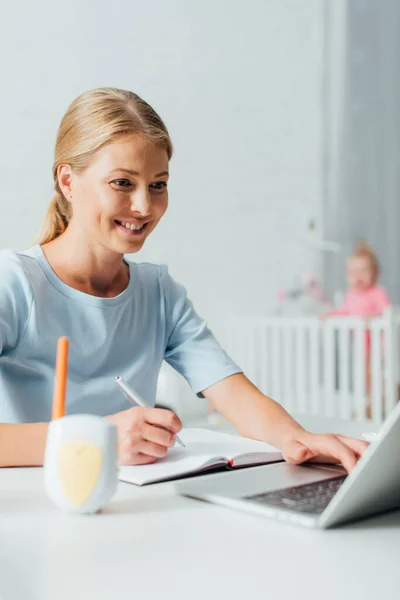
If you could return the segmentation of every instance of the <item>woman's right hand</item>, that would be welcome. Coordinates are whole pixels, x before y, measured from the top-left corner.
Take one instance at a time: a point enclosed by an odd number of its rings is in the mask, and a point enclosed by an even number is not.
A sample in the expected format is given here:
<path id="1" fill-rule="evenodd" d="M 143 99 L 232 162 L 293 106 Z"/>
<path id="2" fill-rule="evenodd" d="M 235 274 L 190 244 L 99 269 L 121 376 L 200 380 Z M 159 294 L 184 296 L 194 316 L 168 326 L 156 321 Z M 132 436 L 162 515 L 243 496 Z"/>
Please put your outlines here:
<path id="1" fill-rule="evenodd" d="M 140 465 L 153 463 L 158 459 L 166 456 L 168 449 L 175 444 L 175 434 L 181 430 L 182 424 L 176 414 L 166 409 L 134 407 L 127 410 L 108 416 L 108 420 L 117 426 L 118 434 L 118 452 L 121 465 Z"/>

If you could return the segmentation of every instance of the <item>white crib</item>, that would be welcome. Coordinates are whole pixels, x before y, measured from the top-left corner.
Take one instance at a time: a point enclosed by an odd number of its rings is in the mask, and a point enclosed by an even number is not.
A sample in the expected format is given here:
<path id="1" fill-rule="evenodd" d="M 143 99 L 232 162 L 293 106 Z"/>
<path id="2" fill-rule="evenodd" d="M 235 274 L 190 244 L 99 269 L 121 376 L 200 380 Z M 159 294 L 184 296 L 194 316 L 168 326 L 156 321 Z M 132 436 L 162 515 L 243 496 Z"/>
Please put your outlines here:
<path id="1" fill-rule="evenodd" d="M 367 323 L 361 318 L 332 318 L 322 321 L 316 317 L 259 317 L 233 316 L 217 321 L 212 328 L 217 338 L 230 355 L 241 367 L 249 378 L 261 391 L 277 400 L 293 415 L 300 418 L 305 415 L 334 420 L 369 420 L 371 428 L 379 426 L 398 401 L 400 342 L 400 309 L 390 307 L 382 317 L 373 319 Z M 167 372 L 171 392 L 180 409 L 184 411 L 185 390 L 181 383 L 173 382 L 173 373 Z"/>

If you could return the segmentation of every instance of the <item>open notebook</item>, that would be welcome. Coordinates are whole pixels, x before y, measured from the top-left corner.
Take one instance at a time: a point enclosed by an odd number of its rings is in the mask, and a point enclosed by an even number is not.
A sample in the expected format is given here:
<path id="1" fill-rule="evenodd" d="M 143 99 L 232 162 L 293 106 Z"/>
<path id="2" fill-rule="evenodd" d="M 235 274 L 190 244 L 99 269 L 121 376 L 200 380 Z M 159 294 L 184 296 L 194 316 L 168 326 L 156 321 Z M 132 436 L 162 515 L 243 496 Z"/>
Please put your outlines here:
<path id="1" fill-rule="evenodd" d="M 281 454 L 277 449 L 262 442 L 233 435 L 225 434 L 204 429 L 190 428 L 184 428 L 179 434 L 186 447 L 176 445 L 168 451 L 167 456 L 150 465 L 124 466 L 119 467 L 119 480 L 138 485 L 142 485 L 164 481 L 202 472 L 219 467 L 234 468 L 277 462 L 283 460 Z"/>

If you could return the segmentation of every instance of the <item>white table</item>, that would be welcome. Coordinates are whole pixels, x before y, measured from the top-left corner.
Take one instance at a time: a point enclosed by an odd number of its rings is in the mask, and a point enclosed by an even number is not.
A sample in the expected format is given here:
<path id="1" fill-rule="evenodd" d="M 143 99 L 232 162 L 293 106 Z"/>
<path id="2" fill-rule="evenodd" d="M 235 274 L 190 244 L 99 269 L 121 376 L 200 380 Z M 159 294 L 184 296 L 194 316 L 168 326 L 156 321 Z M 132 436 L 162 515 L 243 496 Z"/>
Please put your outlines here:
<path id="1" fill-rule="evenodd" d="M 43 493 L 42 469 L 0 469 L 0 600 L 80 600 L 131 599 L 190 600 L 199 599 L 243 600 L 248 598 L 331 600 L 348 599 L 355 600 L 398 599 L 400 595 L 400 512 L 392 513 L 339 529 L 324 532 L 298 528 L 175 495 L 171 483 L 141 488 L 121 483 L 114 498 L 101 514 L 81 517 L 64 514 L 52 506 Z M 268 465 L 261 470 L 267 475 Z"/>

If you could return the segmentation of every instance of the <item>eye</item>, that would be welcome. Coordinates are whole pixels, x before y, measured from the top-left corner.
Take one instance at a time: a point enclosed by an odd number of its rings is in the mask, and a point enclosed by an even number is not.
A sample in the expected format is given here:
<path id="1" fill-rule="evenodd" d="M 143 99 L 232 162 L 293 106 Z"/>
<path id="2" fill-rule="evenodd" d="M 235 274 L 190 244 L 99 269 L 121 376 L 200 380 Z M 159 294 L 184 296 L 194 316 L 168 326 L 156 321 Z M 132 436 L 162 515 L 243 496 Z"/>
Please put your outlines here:
<path id="1" fill-rule="evenodd" d="M 158 181 L 160 182 L 155 182 L 150 185 L 150 188 L 157 191 L 162 191 L 167 188 L 167 182 L 163 181 Z"/>
<path id="2" fill-rule="evenodd" d="M 111 183 L 115 184 L 117 187 L 122 188 L 127 188 L 131 186 L 131 182 L 127 179 L 116 179 L 118 180 L 113 180 Z"/>

